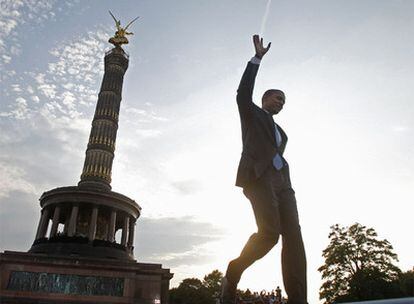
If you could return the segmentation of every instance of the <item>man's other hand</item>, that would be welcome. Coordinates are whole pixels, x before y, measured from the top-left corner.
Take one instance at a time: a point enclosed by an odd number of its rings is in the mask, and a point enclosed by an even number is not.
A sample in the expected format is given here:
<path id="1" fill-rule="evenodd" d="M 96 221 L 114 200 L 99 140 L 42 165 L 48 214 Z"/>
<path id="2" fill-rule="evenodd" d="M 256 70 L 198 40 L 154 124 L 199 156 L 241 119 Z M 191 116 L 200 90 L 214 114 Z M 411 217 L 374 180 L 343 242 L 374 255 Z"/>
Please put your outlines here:
<path id="1" fill-rule="evenodd" d="M 260 38 L 259 35 L 254 35 L 253 37 L 253 41 L 256 53 L 255 56 L 260 59 L 266 54 L 269 49 L 271 45 L 271 42 L 268 43 L 267 47 L 264 47 L 263 44 L 263 38 Z"/>

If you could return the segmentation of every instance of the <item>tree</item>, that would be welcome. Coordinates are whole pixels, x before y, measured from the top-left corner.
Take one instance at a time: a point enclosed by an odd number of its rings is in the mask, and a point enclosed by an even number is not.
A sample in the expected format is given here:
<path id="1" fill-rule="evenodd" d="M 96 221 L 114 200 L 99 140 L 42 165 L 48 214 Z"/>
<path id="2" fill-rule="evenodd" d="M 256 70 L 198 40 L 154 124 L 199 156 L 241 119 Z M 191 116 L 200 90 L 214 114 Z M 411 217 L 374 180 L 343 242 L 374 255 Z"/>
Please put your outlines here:
<path id="1" fill-rule="evenodd" d="M 390 281 L 384 278 L 383 274 L 378 271 L 378 269 L 364 268 L 363 270 L 359 270 L 350 280 L 349 287 L 347 294 L 337 297 L 335 302 L 339 303 L 366 300 L 382 299 L 393 298 L 397 298 L 401 296 L 399 285 L 397 280 Z"/>
<path id="2" fill-rule="evenodd" d="M 393 252 L 393 248 L 387 240 L 379 240 L 377 234 L 373 228 L 368 228 L 358 223 L 356 223 L 349 227 L 342 227 L 337 224 L 331 227 L 331 231 L 329 235 L 330 243 L 323 252 L 323 256 L 325 259 L 325 264 L 318 269 L 322 274 L 323 283 L 320 289 L 320 298 L 325 299 L 325 303 L 365 300 L 394 297 L 396 293 L 392 286 L 392 282 L 396 280 L 401 272 L 393 263 L 398 261 L 397 255 Z"/>
<path id="3" fill-rule="evenodd" d="M 203 281 L 196 278 L 188 278 L 183 280 L 177 288 L 171 289 L 169 293 L 170 297 L 170 304 L 214 304 L 216 298 L 219 294 L 220 290 L 220 283 L 223 276 L 221 272 L 217 270 L 215 270 L 204 277 Z"/>
<path id="4" fill-rule="evenodd" d="M 169 293 L 170 299 L 170 304 L 213 304 L 209 300 L 209 296 L 207 290 L 199 279 L 195 278 L 187 278 L 182 281 L 177 288 L 171 289 Z"/>
<path id="5" fill-rule="evenodd" d="M 403 297 L 414 297 L 414 269 L 411 271 L 409 271 L 401 273 L 399 277 L 397 282 L 400 289 L 401 295 Z"/>
<path id="6" fill-rule="evenodd" d="M 206 275 L 203 280 L 203 284 L 207 289 L 210 295 L 215 298 L 219 296 L 221 289 L 221 281 L 223 277 L 223 274 L 218 270 L 213 270 L 210 274 Z"/>

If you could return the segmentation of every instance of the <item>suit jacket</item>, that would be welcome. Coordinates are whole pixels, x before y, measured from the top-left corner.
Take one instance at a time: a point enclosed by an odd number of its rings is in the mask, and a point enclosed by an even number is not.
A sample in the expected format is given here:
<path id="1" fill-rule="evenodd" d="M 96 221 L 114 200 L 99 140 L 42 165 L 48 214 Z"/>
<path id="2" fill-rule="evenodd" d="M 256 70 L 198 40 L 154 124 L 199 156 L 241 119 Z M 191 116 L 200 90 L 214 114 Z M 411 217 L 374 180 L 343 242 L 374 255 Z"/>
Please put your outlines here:
<path id="1" fill-rule="evenodd" d="M 271 115 L 253 103 L 252 97 L 256 75 L 258 71 L 259 65 L 249 62 L 243 75 L 237 93 L 237 101 L 241 122 L 242 137 L 243 149 L 237 173 L 236 186 L 244 187 L 260 177 L 268 167 L 272 165 L 273 158 L 278 152 L 283 158 L 283 154 L 287 141 L 287 134 L 278 126 L 282 139 L 281 145 L 277 147 L 275 135 L 275 125 Z"/>

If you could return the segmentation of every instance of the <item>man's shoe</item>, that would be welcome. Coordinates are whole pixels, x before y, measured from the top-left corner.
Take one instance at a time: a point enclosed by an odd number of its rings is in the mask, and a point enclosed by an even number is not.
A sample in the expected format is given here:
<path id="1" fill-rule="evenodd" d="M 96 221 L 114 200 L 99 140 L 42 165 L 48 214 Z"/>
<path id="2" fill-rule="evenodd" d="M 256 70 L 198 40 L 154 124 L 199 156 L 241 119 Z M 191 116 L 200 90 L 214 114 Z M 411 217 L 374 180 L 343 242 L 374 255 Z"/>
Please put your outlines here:
<path id="1" fill-rule="evenodd" d="M 220 304 L 235 304 L 236 298 L 236 293 L 237 285 L 233 283 L 232 283 L 225 277 L 223 277 L 221 281 L 221 289 Z"/>

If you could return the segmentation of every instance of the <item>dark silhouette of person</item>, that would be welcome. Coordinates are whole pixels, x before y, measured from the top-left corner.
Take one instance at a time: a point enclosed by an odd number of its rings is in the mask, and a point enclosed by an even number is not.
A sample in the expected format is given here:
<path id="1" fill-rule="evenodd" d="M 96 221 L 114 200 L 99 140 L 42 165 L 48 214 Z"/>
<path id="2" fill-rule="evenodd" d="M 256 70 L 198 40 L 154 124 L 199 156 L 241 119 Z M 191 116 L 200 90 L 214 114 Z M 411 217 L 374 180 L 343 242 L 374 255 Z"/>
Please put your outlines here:
<path id="1" fill-rule="evenodd" d="M 267 90 L 263 95 L 261 108 L 253 103 L 252 96 L 256 77 L 261 60 L 270 48 L 270 43 L 264 48 L 262 39 L 257 35 L 253 35 L 253 41 L 256 53 L 254 57 L 249 61 L 240 82 L 237 93 L 237 102 L 241 123 L 243 149 L 237 173 L 236 186 L 242 187 L 245 195 L 251 202 L 258 230 L 251 235 L 238 257 L 230 262 L 223 280 L 220 300 L 222 304 L 234 304 L 237 285 L 245 269 L 264 256 L 271 250 L 282 235 L 282 268 L 283 280 L 289 304 L 307 304 L 306 261 L 305 252 L 299 223 L 295 193 L 292 187 L 289 172 L 289 166 L 283 155 L 287 140 L 287 136 L 280 126 L 274 122 L 273 116 L 279 113 L 285 104 L 285 95 L 283 91 L 276 89 Z"/>
<path id="2" fill-rule="evenodd" d="M 279 303 L 282 301 L 282 292 L 279 286 L 277 286 L 276 291 L 276 298 Z"/>

